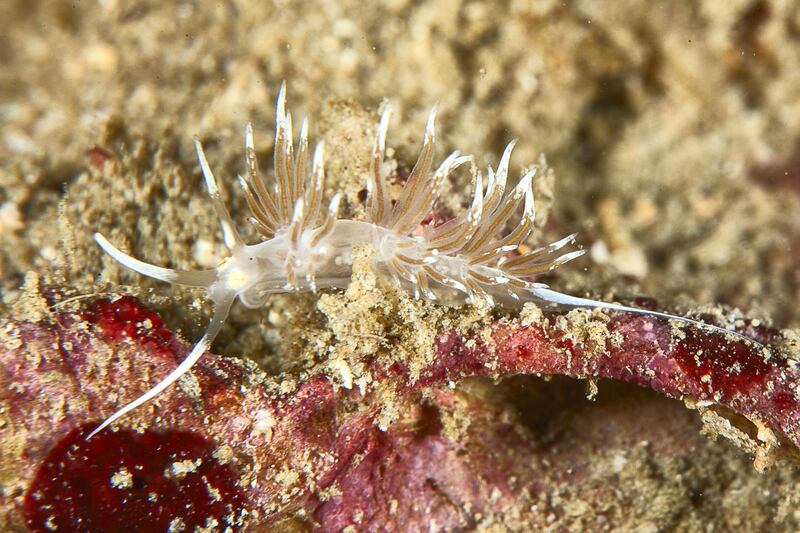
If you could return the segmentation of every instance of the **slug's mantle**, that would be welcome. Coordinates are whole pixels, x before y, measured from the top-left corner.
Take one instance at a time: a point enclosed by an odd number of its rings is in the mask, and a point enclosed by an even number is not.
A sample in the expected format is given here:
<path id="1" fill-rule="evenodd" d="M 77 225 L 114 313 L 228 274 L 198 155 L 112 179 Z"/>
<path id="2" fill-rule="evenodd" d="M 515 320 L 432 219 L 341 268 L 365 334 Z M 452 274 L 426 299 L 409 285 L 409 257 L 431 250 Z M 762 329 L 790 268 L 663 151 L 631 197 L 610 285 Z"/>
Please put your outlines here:
<path id="1" fill-rule="evenodd" d="M 89 437 L 164 391 L 195 364 L 218 334 L 236 297 L 248 308 L 261 307 L 270 293 L 347 287 L 352 273 L 354 249 L 367 244 L 374 250 L 374 269 L 419 297 L 436 301 L 442 293 L 450 292 L 493 305 L 530 301 L 563 307 L 592 307 L 673 319 L 743 339 L 741 334 L 683 317 L 559 293 L 531 279 L 580 256 L 583 250 L 562 251 L 575 241 L 575 234 L 531 251 L 520 251 L 533 232 L 535 215 L 532 182 L 539 168 L 530 167 L 511 191 L 506 191 L 508 167 L 515 140 L 509 143 L 496 170 L 488 167 L 485 188 L 483 174 L 478 170 L 473 157 L 453 152 L 434 168 L 435 107 L 429 115 L 420 155 L 398 199 L 389 199 L 386 182 L 388 171 L 384 158 L 390 110 L 387 106 L 378 124 L 369 177 L 366 221 L 338 219 L 339 194 L 335 194 L 323 213 L 324 145 L 318 143 L 309 164 L 308 122 L 303 119 L 296 148 L 293 140 L 291 115 L 285 109 L 285 86 L 281 86 L 277 101 L 274 158 L 274 187 L 268 189 L 261 177 L 255 153 L 252 127 L 248 124 L 245 133 L 246 178 L 239 177 L 252 215 L 249 219 L 265 240 L 252 246 L 244 243 L 236 230 L 198 138 L 195 144 L 203 175 L 230 254 L 215 270 L 177 271 L 145 263 L 123 253 L 100 234 L 94 234 L 98 243 L 109 255 L 128 268 L 166 282 L 204 288 L 214 303 L 214 314 L 205 333 L 182 362 L 150 390 L 110 415 Z M 434 208 L 443 182 L 461 166 L 469 167 L 473 180 L 473 199 L 469 210 L 436 227 L 420 226 Z M 520 209 L 523 213 L 513 229 L 507 230 L 507 225 Z"/>

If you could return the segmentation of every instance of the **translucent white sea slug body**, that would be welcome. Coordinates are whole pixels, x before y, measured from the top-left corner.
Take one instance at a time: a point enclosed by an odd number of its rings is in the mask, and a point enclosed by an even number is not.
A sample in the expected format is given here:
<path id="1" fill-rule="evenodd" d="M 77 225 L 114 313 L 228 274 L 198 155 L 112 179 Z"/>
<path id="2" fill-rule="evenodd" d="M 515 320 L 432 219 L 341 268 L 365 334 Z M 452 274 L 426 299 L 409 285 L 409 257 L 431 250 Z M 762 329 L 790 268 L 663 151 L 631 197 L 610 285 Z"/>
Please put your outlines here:
<path id="1" fill-rule="evenodd" d="M 209 327 L 182 363 L 148 392 L 117 411 L 91 433 L 90 437 L 169 387 L 201 357 L 220 330 L 236 297 L 247 307 L 261 307 L 270 293 L 327 288 L 346 288 L 351 278 L 353 250 L 360 245 L 372 245 L 376 270 L 412 291 L 416 297 L 434 300 L 444 292 L 459 293 L 470 299 L 504 303 L 531 301 L 564 307 L 591 307 L 651 315 L 682 321 L 737 336 L 741 334 L 683 317 L 562 294 L 530 279 L 582 255 L 583 250 L 561 251 L 576 240 L 574 234 L 532 251 L 520 252 L 534 229 L 534 204 L 532 181 L 539 167 L 531 167 L 512 190 L 506 191 L 508 167 L 515 140 L 508 144 L 495 171 L 489 166 L 485 180 L 472 157 L 453 152 L 434 168 L 434 123 L 436 108 L 430 113 L 419 158 L 395 203 L 388 195 L 386 181 L 389 166 L 383 162 L 390 111 L 387 107 L 380 120 L 372 153 L 372 170 L 367 185 L 367 221 L 337 219 L 340 194 L 335 194 L 323 210 L 324 145 L 318 142 L 309 163 L 308 124 L 303 119 L 297 145 L 293 144 L 292 121 L 285 108 L 285 85 L 281 86 L 277 102 L 273 186 L 268 189 L 261 177 L 256 159 L 251 125 L 247 125 L 245 135 L 246 177 L 238 176 L 251 212 L 249 219 L 264 239 L 253 246 L 243 243 L 220 196 L 220 191 L 197 138 L 195 144 L 203 175 L 230 254 L 215 270 L 178 271 L 147 264 L 120 251 L 98 233 L 94 238 L 106 252 L 123 265 L 142 274 L 171 283 L 205 288 L 215 306 Z M 438 226 L 421 226 L 438 199 L 442 184 L 454 170 L 467 164 L 473 177 L 473 200 L 466 212 Z M 521 207 L 521 216 L 511 231 L 505 229 Z"/>

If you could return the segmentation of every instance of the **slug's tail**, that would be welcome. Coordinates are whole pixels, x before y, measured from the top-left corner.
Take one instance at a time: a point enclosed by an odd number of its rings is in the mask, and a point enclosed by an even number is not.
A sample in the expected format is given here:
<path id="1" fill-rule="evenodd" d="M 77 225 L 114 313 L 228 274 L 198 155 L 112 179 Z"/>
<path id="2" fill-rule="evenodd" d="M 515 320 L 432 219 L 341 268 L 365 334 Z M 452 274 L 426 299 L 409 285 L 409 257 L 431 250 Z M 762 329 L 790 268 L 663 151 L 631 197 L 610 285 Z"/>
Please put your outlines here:
<path id="1" fill-rule="evenodd" d="M 691 324 L 705 330 L 726 335 L 730 335 L 742 340 L 750 342 L 763 348 L 763 344 L 741 333 L 718 326 L 689 318 L 666 313 L 595 300 L 591 299 L 572 296 L 554 291 L 544 286 L 535 286 L 530 289 L 531 293 L 542 301 L 559 306 L 568 307 L 596 308 L 633 313 L 679 321 Z"/>

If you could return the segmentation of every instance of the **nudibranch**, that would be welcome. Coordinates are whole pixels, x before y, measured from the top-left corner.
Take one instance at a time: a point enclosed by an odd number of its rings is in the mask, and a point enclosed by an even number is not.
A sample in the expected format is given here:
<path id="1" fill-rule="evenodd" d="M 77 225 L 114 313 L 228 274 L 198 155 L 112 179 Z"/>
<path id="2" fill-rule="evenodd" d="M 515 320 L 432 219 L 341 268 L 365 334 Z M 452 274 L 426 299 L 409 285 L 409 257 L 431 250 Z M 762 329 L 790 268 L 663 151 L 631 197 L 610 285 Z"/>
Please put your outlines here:
<path id="1" fill-rule="evenodd" d="M 488 167 L 485 179 L 471 156 L 453 152 L 435 168 L 434 157 L 436 107 L 429 114 L 419 157 L 397 199 L 391 199 L 386 183 L 392 168 L 384 160 L 391 108 L 385 108 L 378 124 L 367 185 L 366 221 L 337 218 L 341 195 L 336 193 L 324 209 L 324 144 L 318 142 L 309 161 L 308 120 L 302 120 L 297 145 L 293 140 L 291 115 L 285 109 L 285 84 L 281 86 L 277 101 L 274 152 L 274 185 L 268 188 L 261 176 L 256 158 L 252 125 L 245 126 L 245 177 L 238 176 L 251 212 L 249 220 L 263 238 L 258 244 L 248 245 L 242 240 L 221 197 L 219 188 L 197 137 L 194 142 L 205 183 L 221 227 L 229 257 L 213 270 L 180 271 L 148 264 L 123 253 L 97 232 L 94 237 L 100 246 L 119 263 L 143 275 L 174 284 L 205 288 L 215 308 L 205 333 L 182 362 L 151 389 L 110 416 L 90 434 L 89 438 L 132 410 L 153 399 L 193 367 L 219 332 L 236 297 L 248 308 L 261 307 L 270 293 L 347 287 L 350 280 L 355 247 L 369 245 L 374 252 L 374 269 L 420 298 L 436 300 L 446 293 L 456 293 L 469 300 L 509 306 L 530 301 L 562 308 L 585 307 L 643 314 L 676 320 L 742 338 L 742 334 L 685 317 L 564 294 L 531 279 L 582 255 L 584 250 L 568 248 L 575 243 L 575 234 L 530 251 L 525 246 L 533 231 L 535 214 L 532 181 L 540 167 L 533 166 L 526 170 L 514 188 L 506 191 L 509 162 L 515 141 L 509 142 L 496 169 Z M 443 184 L 458 167 L 468 168 L 473 180 L 473 199 L 466 211 L 439 226 L 421 225 L 433 210 Z M 522 214 L 509 232 L 508 223 L 521 210 Z"/>

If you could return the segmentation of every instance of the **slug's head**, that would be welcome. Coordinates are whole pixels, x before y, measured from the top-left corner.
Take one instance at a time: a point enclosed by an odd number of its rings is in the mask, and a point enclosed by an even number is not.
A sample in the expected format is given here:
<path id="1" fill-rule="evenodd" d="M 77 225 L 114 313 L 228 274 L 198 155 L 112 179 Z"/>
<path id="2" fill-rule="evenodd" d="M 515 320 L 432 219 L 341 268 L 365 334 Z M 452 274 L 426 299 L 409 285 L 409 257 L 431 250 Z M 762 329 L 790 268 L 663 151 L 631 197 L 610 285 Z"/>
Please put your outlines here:
<path id="1" fill-rule="evenodd" d="M 101 233 L 95 233 L 94 237 L 103 250 L 122 265 L 143 275 L 173 284 L 205 288 L 214 303 L 213 316 L 204 334 L 181 364 L 151 389 L 110 416 L 86 438 L 90 438 L 121 417 L 157 396 L 190 369 L 205 352 L 222 327 L 236 296 L 242 296 L 245 303 L 254 303 L 249 293 L 258 282 L 259 276 L 256 258 L 248 252 L 248 247 L 244 244 L 234 226 L 230 215 L 222 201 L 217 183 L 204 155 L 200 142 L 196 137 L 195 145 L 208 192 L 221 225 L 225 243 L 231 256 L 215 269 L 194 271 L 181 271 L 157 266 L 139 260 L 114 247 Z"/>
<path id="2" fill-rule="evenodd" d="M 122 265 L 143 275 L 173 284 L 205 288 L 217 306 L 224 305 L 229 306 L 235 296 L 249 287 L 254 283 L 255 271 L 249 265 L 255 262 L 248 260 L 246 252 L 247 246 L 243 243 L 232 222 L 231 216 L 221 200 L 219 189 L 214 176 L 210 169 L 199 140 L 195 138 L 195 144 L 206 186 L 222 228 L 224 241 L 230 253 L 230 257 L 214 270 L 183 271 L 161 267 L 138 260 L 115 247 L 100 233 L 95 233 L 94 237 L 103 250 Z"/>

